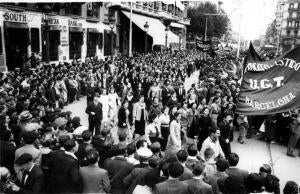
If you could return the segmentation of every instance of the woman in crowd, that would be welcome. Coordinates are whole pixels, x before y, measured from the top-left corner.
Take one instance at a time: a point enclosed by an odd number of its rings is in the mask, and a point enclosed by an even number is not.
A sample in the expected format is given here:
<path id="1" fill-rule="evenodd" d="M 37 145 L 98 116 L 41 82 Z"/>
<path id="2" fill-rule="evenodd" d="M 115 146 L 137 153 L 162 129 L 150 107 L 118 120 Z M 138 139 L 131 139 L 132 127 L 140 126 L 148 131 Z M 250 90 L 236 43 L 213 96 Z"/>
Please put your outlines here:
<path id="1" fill-rule="evenodd" d="M 135 131 L 134 132 L 135 136 L 136 134 L 141 136 L 145 135 L 145 127 L 147 118 L 146 105 L 144 101 L 144 97 L 145 96 L 141 95 L 138 102 L 134 104 L 133 111 L 133 119 Z"/>
<path id="2" fill-rule="evenodd" d="M 120 135 L 124 135 L 128 136 L 129 134 L 128 135 L 129 119 L 128 121 L 129 114 L 128 105 L 128 101 L 124 100 L 126 101 L 123 101 L 122 105 L 118 112 L 118 130 L 117 135 L 120 136 Z"/>
<path id="3" fill-rule="evenodd" d="M 103 88 L 102 90 L 102 94 L 100 96 L 99 101 L 102 105 L 102 121 L 107 121 L 108 119 L 112 119 L 108 117 L 110 116 L 109 113 L 110 108 L 109 103 L 109 96 L 107 94 L 107 89 Z"/>
<path id="4" fill-rule="evenodd" d="M 170 131 L 169 130 L 170 122 L 169 107 L 165 106 L 164 108 L 163 106 L 162 113 L 159 117 L 160 128 L 162 129 L 160 129 L 162 136 L 161 149 L 164 151 L 166 147 Z"/>
<path id="5" fill-rule="evenodd" d="M 145 137 L 147 141 L 148 145 L 150 145 L 155 142 L 161 142 L 161 131 L 160 131 L 158 115 L 154 114 L 149 114 L 148 119 L 148 124 L 146 125 L 145 132 Z"/>
<path id="6" fill-rule="evenodd" d="M 171 121 L 170 126 L 170 133 L 167 144 L 165 153 L 165 157 L 167 158 L 171 158 L 175 156 L 177 152 L 181 149 L 181 124 L 180 126 L 181 114 L 178 112 L 177 111 L 174 115 L 174 119 Z"/>

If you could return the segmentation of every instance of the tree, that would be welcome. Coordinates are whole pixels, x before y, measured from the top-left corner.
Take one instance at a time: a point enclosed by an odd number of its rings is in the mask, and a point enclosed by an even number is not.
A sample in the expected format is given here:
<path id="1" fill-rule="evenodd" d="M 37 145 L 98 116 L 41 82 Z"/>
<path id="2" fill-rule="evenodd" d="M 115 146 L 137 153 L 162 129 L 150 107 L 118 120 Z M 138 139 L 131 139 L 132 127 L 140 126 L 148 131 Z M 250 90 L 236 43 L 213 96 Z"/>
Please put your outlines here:
<path id="1" fill-rule="evenodd" d="M 203 36 L 204 38 L 205 32 L 205 21 L 207 17 L 207 37 L 217 37 L 219 38 L 226 33 L 228 28 L 230 24 L 230 21 L 227 15 L 213 15 L 215 16 L 203 15 L 206 14 L 225 14 L 225 11 L 221 8 L 218 13 L 217 9 L 217 5 L 214 4 L 210 2 L 202 2 L 196 7 L 190 7 L 187 14 L 188 16 L 191 20 L 191 25 L 188 26 L 188 32 L 190 32 L 198 36 Z"/>

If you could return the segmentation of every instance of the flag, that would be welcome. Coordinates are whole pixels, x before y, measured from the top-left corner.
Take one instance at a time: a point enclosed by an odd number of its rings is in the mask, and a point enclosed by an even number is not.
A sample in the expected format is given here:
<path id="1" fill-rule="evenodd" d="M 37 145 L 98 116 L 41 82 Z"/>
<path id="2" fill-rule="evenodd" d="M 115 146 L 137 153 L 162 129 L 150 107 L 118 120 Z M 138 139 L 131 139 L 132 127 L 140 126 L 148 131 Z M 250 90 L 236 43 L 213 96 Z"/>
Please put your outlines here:
<path id="1" fill-rule="evenodd" d="M 202 40 L 198 38 L 196 38 L 196 48 L 201 51 L 205 52 L 209 52 L 211 48 L 211 41 L 208 41 Z"/>
<path id="2" fill-rule="evenodd" d="M 245 60 L 243 78 L 238 99 L 236 112 L 237 114 L 252 115 L 266 115 L 280 113 L 296 109 L 300 107 L 300 47 L 298 47 L 281 56 L 269 61 L 262 61 L 258 54 L 256 52 L 251 43 Z"/>

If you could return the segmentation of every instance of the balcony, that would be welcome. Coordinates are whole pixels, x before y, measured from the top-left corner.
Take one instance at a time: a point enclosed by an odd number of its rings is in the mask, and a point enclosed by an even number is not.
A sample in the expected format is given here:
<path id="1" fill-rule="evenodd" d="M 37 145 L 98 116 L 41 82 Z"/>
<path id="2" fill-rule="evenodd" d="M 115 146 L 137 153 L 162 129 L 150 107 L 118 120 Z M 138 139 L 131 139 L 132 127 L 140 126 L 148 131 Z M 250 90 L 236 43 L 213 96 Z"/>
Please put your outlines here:
<path id="1" fill-rule="evenodd" d="M 186 18 L 180 17 L 179 16 L 169 12 L 168 11 L 160 10 L 157 8 L 149 6 L 145 6 L 141 3 L 138 3 L 132 2 L 132 9 L 137 12 L 143 14 L 151 15 L 153 17 L 161 17 L 174 21 L 178 22 L 185 25 L 190 25 L 190 19 Z M 127 9 L 125 10 L 130 10 L 130 2 L 121 2 L 120 4 L 122 8 Z"/>

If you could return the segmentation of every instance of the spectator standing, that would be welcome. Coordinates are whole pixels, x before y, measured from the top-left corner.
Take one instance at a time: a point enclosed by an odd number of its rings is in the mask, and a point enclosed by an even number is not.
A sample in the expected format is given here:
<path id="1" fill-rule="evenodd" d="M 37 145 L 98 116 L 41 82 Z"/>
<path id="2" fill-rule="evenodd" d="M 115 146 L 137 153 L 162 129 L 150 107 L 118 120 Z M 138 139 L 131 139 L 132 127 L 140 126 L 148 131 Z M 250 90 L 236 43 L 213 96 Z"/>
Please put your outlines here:
<path id="1" fill-rule="evenodd" d="M 102 105 L 99 101 L 98 98 L 100 96 L 96 95 L 95 94 L 94 99 L 87 107 L 85 112 L 90 116 L 88 117 L 89 123 L 89 129 L 92 133 L 93 134 L 98 135 L 100 132 L 101 122 L 103 117 L 102 108 L 103 110 Z"/>
<path id="2" fill-rule="evenodd" d="M 98 166 L 99 156 L 98 152 L 94 149 L 90 149 L 92 150 L 89 150 L 86 157 L 89 164 L 85 167 L 81 167 L 79 171 L 81 178 L 82 176 L 83 185 L 83 189 L 82 193 L 109 193 L 110 191 L 110 182 L 108 176 L 108 172 Z"/>

